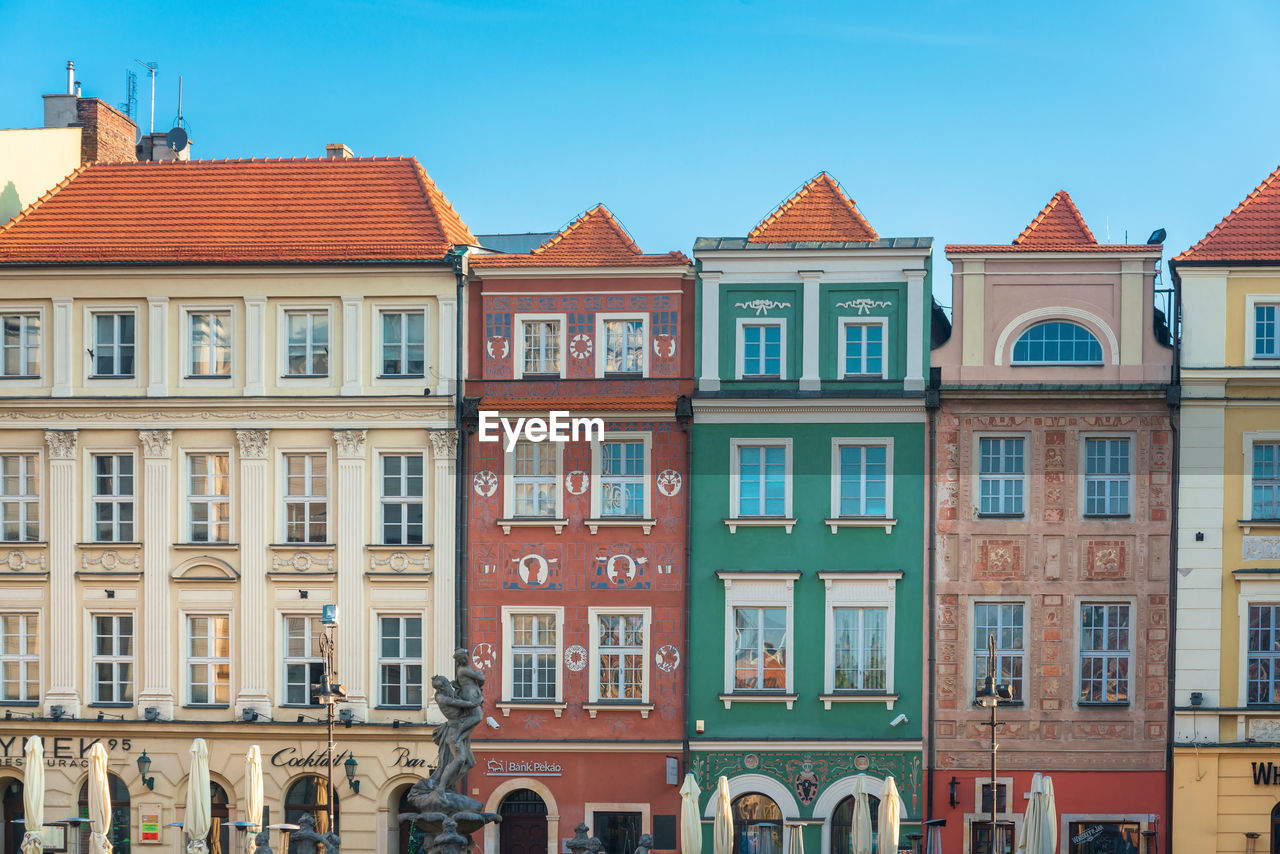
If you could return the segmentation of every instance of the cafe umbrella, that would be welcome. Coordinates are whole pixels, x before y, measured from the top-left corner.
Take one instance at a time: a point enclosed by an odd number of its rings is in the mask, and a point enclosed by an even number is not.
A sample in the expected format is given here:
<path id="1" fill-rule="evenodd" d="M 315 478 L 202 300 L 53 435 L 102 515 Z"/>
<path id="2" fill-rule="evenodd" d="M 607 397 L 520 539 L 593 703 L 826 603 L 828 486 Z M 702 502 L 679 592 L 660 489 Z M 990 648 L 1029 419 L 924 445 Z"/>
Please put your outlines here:
<path id="1" fill-rule="evenodd" d="M 718 777 L 717 785 L 713 840 L 714 844 L 714 854 L 732 854 L 733 848 L 733 824 L 731 800 L 727 777 L 723 776 Z"/>
<path id="2" fill-rule="evenodd" d="M 25 772 L 24 789 L 25 833 L 21 843 L 22 854 L 41 854 L 43 847 L 44 753 L 41 737 L 32 735 L 27 741 L 24 750 L 24 764 Z"/>
<path id="3" fill-rule="evenodd" d="M 264 804 L 261 753 L 259 745 L 251 745 L 246 754 L 245 761 L 246 796 L 246 816 L 249 823 L 255 830 L 260 829 Z"/>
<path id="4" fill-rule="evenodd" d="M 111 804 L 108 779 L 107 764 L 108 759 L 106 751 L 99 741 L 92 746 L 89 756 L 88 803 L 89 808 L 90 832 L 89 854 L 112 854 L 112 845 L 108 837 L 111 830 Z"/>
<path id="5" fill-rule="evenodd" d="M 851 825 L 851 848 L 852 854 L 873 854 L 873 838 L 869 803 L 865 786 L 866 776 L 859 776 L 856 780 L 854 790 L 855 797 Z"/>
<path id="6" fill-rule="evenodd" d="M 188 838 L 187 849 L 188 854 L 206 854 L 209 850 L 206 840 L 211 826 L 211 806 L 209 772 L 209 757 L 207 745 L 203 738 L 195 738 L 192 743 L 190 750 L 192 758 L 189 774 L 183 823 L 184 831 Z"/>
<path id="7" fill-rule="evenodd" d="M 681 802 L 680 825 L 680 849 L 683 854 L 701 854 L 702 833 L 699 811 L 699 800 L 701 791 L 692 773 L 686 775 L 684 782 L 680 790 Z"/>
<path id="8" fill-rule="evenodd" d="M 895 852 L 898 848 L 902 803 L 900 795 L 893 777 L 888 775 L 885 780 L 881 796 L 878 814 L 878 845 L 880 850 L 886 852 Z"/>

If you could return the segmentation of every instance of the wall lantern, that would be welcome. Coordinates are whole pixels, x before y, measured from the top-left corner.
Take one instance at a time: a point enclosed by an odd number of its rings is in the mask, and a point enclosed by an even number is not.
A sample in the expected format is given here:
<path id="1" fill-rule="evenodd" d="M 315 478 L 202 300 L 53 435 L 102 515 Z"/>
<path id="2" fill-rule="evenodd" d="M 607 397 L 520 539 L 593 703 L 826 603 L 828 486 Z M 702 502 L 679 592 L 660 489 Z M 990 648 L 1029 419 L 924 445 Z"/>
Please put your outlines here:
<path id="1" fill-rule="evenodd" d="M 358 764 L 353 755 L 349 755 L 343 764 L 346 776 L 350 787 L 354 793 L 359 794 L 360 782 L 355 779 Z"/>
<path id="2" fill-rule="evenodd" d="M 958 791 L 959 781 L 954 775 L 949 782 L 949 806 L 955 807 L 959 804 L 957 793 Z"/>
<path id="3" fill-rule="evenodd" d="M 155 778 L 147 776 L 151 766 L 152 762 L 144 749 L 141 755 L 137 758 L 136 763 L 143 783 L 150 790 L 154 790 Z"/>

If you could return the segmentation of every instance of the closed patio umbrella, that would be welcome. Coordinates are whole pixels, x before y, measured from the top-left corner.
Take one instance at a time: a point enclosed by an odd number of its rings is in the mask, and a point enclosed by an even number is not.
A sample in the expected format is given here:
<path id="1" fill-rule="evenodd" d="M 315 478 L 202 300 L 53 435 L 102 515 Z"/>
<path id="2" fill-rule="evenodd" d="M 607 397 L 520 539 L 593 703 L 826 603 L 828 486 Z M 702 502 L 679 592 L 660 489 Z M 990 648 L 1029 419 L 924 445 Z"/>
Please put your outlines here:
<path id="1" fill-rule="evenodd" d="M 1052 778 L 1044 774 L 1042 781 L 1044 792 L 1044 808 L 1046 835 L 1048 842 L 1047 851 L 1052 854 L 1056 853 L 1058 838 L 1058 822 L 1055 796 Z"/>
<path id="2" fill-rule="evenodd" d="M 885 780 L 878 813 L 878 821 L 879 851 L 883 854 L 889 854 L 897 850 L 899 841 L 900 821 L 902 802 L 893 777 L 889 776 Z"/>
<path id="3" fill-rule="evenodd" d="M 25 833 L 20 846 L 23 854 L 41 854 L 43 847 L 44 754 L 41 737 L 32 735 L 27 741 L 24 750 L 24 767 L 26 772 L 24 783 L 24 819 Z"/>
<path id="4" fill-rule="evenodd" d="M 211 827 L 211 808 L 208 749 L 204 738 L 195 738 L 190 749 L 192 757 L 189 773 L 183 824 L 184 831 L 188 838 L 187 849 L 188 854 L 207 854 L 209 849 L 206 840 Z"/>
<path id="5" fill-rule="evenodd" d="M 681 802 L 680 825 L 680 849 L 683 854 L 700 854 L 702 845 L 702 833 L 699 807 L 700 789 L 692 773 L 686 775 L 684 782 L 680 790 Z"/>
<path id="6" fill-rule="evenodd" d="M 90 766 L 88 783 L 90 834 L 89 854 L 111 854 L 112 845 L 108 838 L 111 828 L 111 805 L 107 767 L 107 752 L 99 741 L 93 745 L 90 751 Z"/>
<path id="7" fill-rule="evenodd" d="M 865 786 L 865 777 L 859 776 L 856 781 L 854 791 L 855 799 L 851 824 L 851 854 L 872 854 L 873 838 L 869 803 Z"/>
<path id="8" fill-rule="evenodd" d="M 264 801 L 261 756 L 260 746 L 255 744 L 250 747 L 245 758 L 246 800 L 245 809 L 246 813 L 244 817 L 252 827 L 250 831 L 250 839 L 252 834 L 261 828 Z"/>
<path id="9" fill-rule="evenodd" d="M 1053 854 L 1056 845 L 1055 810 L 1050 804 L 1052 786 L 1051 779 L 1037 772 L 1033 777 L 1030 789 L 1030 798 L 1018 840 L 1017 851 L 1021 854 Z"/>
<path id="10" fill-rule="evenodd" d="M 732 854 L 733 846 L 733 825 L 731 801 L 727 777 L 721 775 L 717 781 L 716 804 L 713 839 L 714 843 L 714 854 Z"/>
<path id="11" fill-rule="evenodd" d="M 803 844 L 802 829 L 800 825 L 796 824 L 792 824 L 789 828 L 789 850 L 788 854 L 803 854 Z"/>

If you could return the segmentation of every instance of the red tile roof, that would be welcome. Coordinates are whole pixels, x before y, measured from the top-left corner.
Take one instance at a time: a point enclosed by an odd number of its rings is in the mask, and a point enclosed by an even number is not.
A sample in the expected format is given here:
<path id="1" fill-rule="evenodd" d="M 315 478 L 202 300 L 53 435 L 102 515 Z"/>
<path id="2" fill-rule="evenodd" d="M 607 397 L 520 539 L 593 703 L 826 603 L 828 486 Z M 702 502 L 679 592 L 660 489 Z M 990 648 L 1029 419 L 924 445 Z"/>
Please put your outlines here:
<path id="1" fill-rule="evenodd" d="M 85 164 L 0 229 L 0 264 L 77 264 L 122 263 L 169 264 L 379 262 L 441 259 L 453 246 L 474 243 L 474 236 L 415 158 L 357 158 L 344 160 L 301 159 L 102 163 Z"/>
<path id="2" fill-rule="evenodd" d="M 569 411 L 574 416 L 587 412 L 628 411 L 659 411 L 675 413 L 675 396 L 623 394 L 604 396 L 592 395 L 552 397 L 496 396 L 483 396 L 479 409 L 502 411 L 532 411 L 546 413 L 552 411 Z"/>
<path id="3" fill-rule="evenodd" d="M 1084 252 L 1107 253 L 1160 252 L 1160 245 L 1133 244 L 1099 244 L 1067 192 L 1060 189 L 1039 213 L 1014 240 L 1012 244 L 958 245 L 947 245 L 944 252 L 956 254 L 979 254 L 1025 252 Z"/>
<path id="4" fill-rule="evenodd" d="M 1174 261 L 1280 261 L 1280 167 L 1278 167 L 1205 236 L 1193 246 L 1175 257 Z"/>
<path id="5" fill-rule="evenodd" d="M 475 254 L 470 256 L 469 266 L 479 268 L 547 267 L 553 268 L 574 267 L 665 266 L 689 264 L 689 259 L 682 253 L 674 251 L 663 254 L 644 254 L 625 229 L 602 203 L 577 218 L 561 231 L 528 254 Z"/>
<path id="6" fill-rule="evenodd" d="M 760 243 L 808 242 L 822 241 L 841 242 L 875 241 L 878 237 L 877 233 L 858 210 L 855 203 L 844 192 L 839 183 L 826 172 L 821 172 L 760 222 L 749 234 L 747 242 Z"/>

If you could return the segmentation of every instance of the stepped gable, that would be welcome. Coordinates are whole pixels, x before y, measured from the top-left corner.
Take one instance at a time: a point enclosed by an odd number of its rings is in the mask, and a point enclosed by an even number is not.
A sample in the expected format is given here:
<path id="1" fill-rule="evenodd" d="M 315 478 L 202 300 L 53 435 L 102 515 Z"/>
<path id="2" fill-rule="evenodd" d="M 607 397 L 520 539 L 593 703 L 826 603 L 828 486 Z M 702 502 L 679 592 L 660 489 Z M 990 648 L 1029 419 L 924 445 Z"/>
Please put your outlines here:
<path id="1" fill-rule="evenodd" d="M 1280 261 L 1280 167 L 1278 167 L 1225 217 L 1203 238 L 1193 246 L 1175 257 L 1175 261 L 1205 262 L 1237 260 L 1242 261 Z"/>
<path id="2" fill-rule="evenodd" d="M 357 158 L 336 160 L 302 158 L 298 159 L 205 160 L 85 164 L 0 229 L 0 264 L 196 264 L 439 261 L 454 247 L 474 243 L 475 237 L 415 158 Z"/>
<path id="3" fill-rule="evenodd" d="M 824 171 L 812 179 L 753 228 L 747 239 L 749 243 L 830 242 L 870 242 L 878 239 L 877 233 L 857 209 L 855 202 L 847 196 L 837 181 Z"/>
<path id="4" fill-rule="evenodd" d="M 578 217 L 561 231 L 528 254 L 484 254 L 471 256 L 469 263 L 472 268 L 560 267 L 670 266 L 688 264 L 690 260 L 682 253 L 674 251 L 662 254 L 644 254 L 626 230 L 603 204 L 598 204 Z"/>

